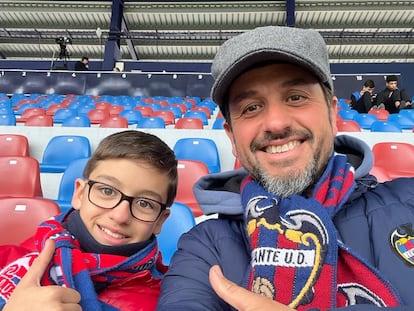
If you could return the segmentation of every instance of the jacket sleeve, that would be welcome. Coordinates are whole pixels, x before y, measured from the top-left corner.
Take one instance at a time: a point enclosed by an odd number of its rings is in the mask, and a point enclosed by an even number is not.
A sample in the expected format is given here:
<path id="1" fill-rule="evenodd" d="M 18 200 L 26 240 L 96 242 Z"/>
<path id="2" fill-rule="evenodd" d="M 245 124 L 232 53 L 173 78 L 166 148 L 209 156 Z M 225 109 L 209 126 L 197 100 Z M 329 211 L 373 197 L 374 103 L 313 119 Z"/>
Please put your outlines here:
<path id="1" fill-rule="evenodd" d="M 177 251 L 173 257 L 168 271 L 163 280 L 161 286 L 161 295 L 158 302 L 157 310 L 161 311 L 164 310 L 187 310 L 232 310 L 230 306 L 218 297 L 210 286 L 209 277 L 209 270 L 211 266 L 216 264 L 220 265 L 223 271 L 224 275 L 236 283 L 241 284 L 248 260 L 241 234 L 235 234 L 228 222 L 224 220 L 219 220 L 213 219 L 201 223 L 182 236 L 179 242 Z"/>

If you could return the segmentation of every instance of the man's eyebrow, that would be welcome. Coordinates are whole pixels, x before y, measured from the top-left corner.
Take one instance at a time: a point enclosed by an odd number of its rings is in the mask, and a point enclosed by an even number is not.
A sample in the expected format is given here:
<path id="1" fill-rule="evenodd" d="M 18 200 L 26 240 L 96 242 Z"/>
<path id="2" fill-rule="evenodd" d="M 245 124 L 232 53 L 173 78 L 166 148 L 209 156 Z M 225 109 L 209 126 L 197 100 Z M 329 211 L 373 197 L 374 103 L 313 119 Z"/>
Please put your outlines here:
<path id="1" fill-rule="evenodd" d="M 233 98 L 230 99 L 229 102 L 235 104 L 236 104 L 247 98 L 254 96 L 254 95 L 258 93 L 254 90 L 246 90 L 239 93 Z"/>
<path id="2" fill-rule="evenodd" d="M 281 86 L 283 87 L 287 87 L 298 86 L 307 85 L 315 83 L 317 83 L 317 80 L 313 81 L 313 79 L 312 79 L 296 78 L 298 79 L 293 79 L 282 82 Z"/>

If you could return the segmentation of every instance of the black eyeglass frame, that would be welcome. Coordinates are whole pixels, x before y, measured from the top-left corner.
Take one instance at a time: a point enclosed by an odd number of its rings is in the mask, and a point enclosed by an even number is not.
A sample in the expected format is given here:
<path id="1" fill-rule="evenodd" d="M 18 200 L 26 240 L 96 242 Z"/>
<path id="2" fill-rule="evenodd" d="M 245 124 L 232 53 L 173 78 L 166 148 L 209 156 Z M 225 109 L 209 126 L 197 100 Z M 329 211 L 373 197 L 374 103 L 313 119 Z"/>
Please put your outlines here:
<path id="1" fill-rule="evenodd" d="M 134 197 L 126 195 L 121 191 L 115 187 L 111 185 L 99 181 L 93 180 L 88 180 L 87 183 L 89 187 L 88 194 L 88 198 L 89 202 L 96 206 L 100 208 L 107 209 L 113 209 L 119 205 L 122 201 L 126 200 L 129 204 L 130 214 L 131 212 L 132 217 L 140 221 L 148 223 L 152 223 L 156 222 L 159 218 L 163 211 L 167 209 L 167 205 L 156 200 L 144 197 Z M 98 205 L 90 199 L 90 195 L 92 187 L 95 184 L 101 184 L 109 187 L 117 191 L 121 194 L 121 197 L 119 201 L 112 207 L 111 208 L 105 207 Z M 160 205 L 161 207 L 160 211 L 156 218 L 152 221 L 148 220 L 144 220 L 137 217 L 133 214 L 132 209 L 132 204 L 135 199 L 143 199 L 154 202 Z"/>

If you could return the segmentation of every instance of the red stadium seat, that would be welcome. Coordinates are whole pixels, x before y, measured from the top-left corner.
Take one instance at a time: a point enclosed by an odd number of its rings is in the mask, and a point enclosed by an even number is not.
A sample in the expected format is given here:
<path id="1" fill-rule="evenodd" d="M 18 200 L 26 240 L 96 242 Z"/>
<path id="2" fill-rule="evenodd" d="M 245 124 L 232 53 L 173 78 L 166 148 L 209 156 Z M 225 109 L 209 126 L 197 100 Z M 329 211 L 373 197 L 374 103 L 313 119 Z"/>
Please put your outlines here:
<path id="1" fill-rule="evenodd" d="M 49 115 L 34 115 L 30 117 L 29 117 L 24 124 L 26 126 L 35 126 L 52 127 L 53 125 L 53 117 Z"/>
<path id="2" fill-rule="evenodd" d="M 17 134 L 0 134 L 0 156 L 28 156 L 30 155 L 28 138 L 26 136 Z"/>
<path id="3" fill-rule="evenodd" d="M 51 200 L 42 198 L 0 198 L 0 245 L 5 245 L 7 244 L 16 245 L 20 244 L 35 233 L 38 226 L 41 222 L 51 217 L 60 213 L 59 206 Z"/>
<path id="4" fill-rule="evenodd" d="M 374 145 L 372 149 L 374 157 L 374 166 L 373 170 L 385 171 L 388 176 L 392 179 L 400 177 L 414 177 L 414 167 L 413 163 L 414 155 L 414 145 L 408 143 L 398 142 L 379 142 Z"/>
<path id="5" fill-rule="evenodd" d="M 101 122 L 99 126 L 99 127 L 106 128 L 128 128 L 128 121 L 126 118 L 118 116 L 110 116 L 110 117 L 103 120 Z"/>
<path id="6" fill-rule="evenodd" d="M 4 156 L 0 158 L 0 197 L 33 197 L 42 196 L 39 164 L 37 160 L 31 157 L 25 156 Z"/>
<path id="7" fill-rule="evenodd" d="M 203 123 L 201 119 L 197 118 L 184 117 L 177 120 L 175 126 L 176 129 L 204 129 L 204 127 Z"/>
<path id="8" fill-rule="evenodd" d="M 174 201 L 180 202 L 190 207 L 195 217 L 203 215 L 203 213 L 199 206 L 192 189 L 195 182 L 201 177 L 205 175 L 209 174 L 208 168 L 203 162 L 190 160 L 178 160 L 178 166 L 177 164 L 178 174 L 178 184 L 177 195 Z"/>

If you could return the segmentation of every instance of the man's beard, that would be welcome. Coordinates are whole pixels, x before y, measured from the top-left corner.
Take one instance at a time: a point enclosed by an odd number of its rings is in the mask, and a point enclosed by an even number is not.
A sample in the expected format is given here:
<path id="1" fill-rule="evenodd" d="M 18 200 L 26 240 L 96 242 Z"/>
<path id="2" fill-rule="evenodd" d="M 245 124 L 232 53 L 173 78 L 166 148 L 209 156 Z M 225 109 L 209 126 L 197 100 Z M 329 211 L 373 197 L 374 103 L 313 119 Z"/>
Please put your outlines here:
<path id="1" fill-rule="evenodd" d="M 258 182 L 262 185 L 267 192 L 277 195 L 283 198 L 288 197 L 294 194 L 300 194 L 315 184 L 320 175 L 316 159 L 312 157 L 312 159 L 304 170 L 293 170 L 288 174 L 284 176 L 270 176 L 261 168 L 256 169 L 253 175 Z"/>

